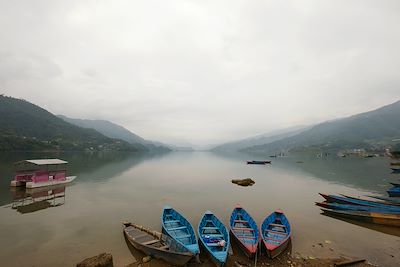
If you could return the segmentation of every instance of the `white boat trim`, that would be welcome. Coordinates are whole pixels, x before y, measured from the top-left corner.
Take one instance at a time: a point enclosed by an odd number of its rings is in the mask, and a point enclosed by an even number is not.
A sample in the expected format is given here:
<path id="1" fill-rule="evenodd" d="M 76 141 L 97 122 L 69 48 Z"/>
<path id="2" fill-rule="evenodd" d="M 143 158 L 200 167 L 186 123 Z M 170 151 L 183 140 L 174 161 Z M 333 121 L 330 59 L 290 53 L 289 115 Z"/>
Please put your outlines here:
<path id="1" fill-rule="evenodd" d="M 27 182 L 26 184 L 26 188 L 33 188 L 49 186 L 61 184 L 69 183 L 73 181 L 77 176 L 69 176 L 64 180 L 54 180 L 43 182 L 33 183 L 35 182 Z"/>

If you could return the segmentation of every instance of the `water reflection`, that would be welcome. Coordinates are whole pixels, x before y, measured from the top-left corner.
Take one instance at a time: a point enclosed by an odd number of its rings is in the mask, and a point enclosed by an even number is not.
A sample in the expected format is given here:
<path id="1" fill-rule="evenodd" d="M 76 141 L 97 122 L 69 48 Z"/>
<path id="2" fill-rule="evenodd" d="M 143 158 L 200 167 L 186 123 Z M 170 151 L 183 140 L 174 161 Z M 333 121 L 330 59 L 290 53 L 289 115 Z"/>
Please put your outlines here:
<path id="1" fill-rule="evenodd" d="M 22 214 L 30 213 L 50 208 L 61 206 L 65 204 L 65 193 L 66 189 L 64 184 L 64 186 L 49 187 L 41 188 L 28 189 L 18 188 L 12 188 L 13 201 L 11 205 L 11 208 Z"/>
<path id="2" fill-rule="evenodd" d="M 383 233 L 400 237 L 400 228 L 381 225 L 365 222 L 350 219 L 339 216 L 329 213 L 322 212 L 321 215 L 322 215 L 333 218 L 339 220 L 366 228 Z"/>

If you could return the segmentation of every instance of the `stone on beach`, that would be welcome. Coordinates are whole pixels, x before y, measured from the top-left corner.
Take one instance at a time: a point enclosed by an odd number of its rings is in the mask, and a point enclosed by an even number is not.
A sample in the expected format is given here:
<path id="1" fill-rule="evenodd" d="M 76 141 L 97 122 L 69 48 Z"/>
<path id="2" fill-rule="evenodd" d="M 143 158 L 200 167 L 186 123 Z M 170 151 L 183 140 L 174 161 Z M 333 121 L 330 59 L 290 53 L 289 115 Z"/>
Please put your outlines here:
<path id="1" fill-rule="evenodd" d="M 77 264 L 77 267 L 113 267 L 113 258 L 111 254 L 109 253 L 102 253 L 98 255 L 90 258 L 88 258 Z"/>

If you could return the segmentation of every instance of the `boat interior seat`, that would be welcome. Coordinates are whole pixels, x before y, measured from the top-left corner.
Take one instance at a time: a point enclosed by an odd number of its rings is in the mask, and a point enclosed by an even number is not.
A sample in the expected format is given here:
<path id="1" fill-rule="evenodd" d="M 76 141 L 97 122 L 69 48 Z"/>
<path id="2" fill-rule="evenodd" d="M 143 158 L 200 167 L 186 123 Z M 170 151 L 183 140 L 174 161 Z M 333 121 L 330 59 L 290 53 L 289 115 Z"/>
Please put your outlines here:
<path id="1" fill-rule="evenodd" d="M 174 238 L 180 239 L 189 238 L 192 236 L 190 234 L 186 235 L 177 236 Z"/>
<path id="2" fill-rule="evenodd" d="M 213 237 L 223 237 L 223 235 L 221 234 L 207 234 L 208 236 Z"/>
<path id="3" fill-rule="evenodd" d="M 160 241 L 161 240 L 155 239 L 153 240 L 148 241 L 141 243 L 144 245 L 151 245 L 156 243 Z"/>
<path id="4" fill-rule="evenodd" d="M 179 230 L 187 229 L 187 226 L 181 226 L 179 227 L 169 228 L 168 230 L 172 231 Z"/>
<path id="5" fill-rule="evenodd" d="M 270 223 L 272 224 L 268 224 L 271 226 L 276 227 L 281 227 L 286 228 L 286 226 L 282 224 Z"/>
<path id="6" fill-rule="evenodd" d="M 169 224 L 178 223 L 181 221 L 177 220 L 166 220 L 165 223 L 171 223 Z"/>
<path id="7" fill-rule="evenodd" d="M 221 244 L 217 243 L 213 243 L 215 242 L 211 243 L 206 243 L 207 246 L 212 247 L 223 247 L 219 245 Z"/>
<path id="8" fill-rule="evenodd" d="M 234 227 L 233 230 L 238 231 L 254 231 L 252 228 L 248 227 Z"/>
<path id="9" fill-rule="evenodd" d="M 203 227 L 203 229 L 208 230 L 217 230 L 220 228 L 216 227 Z"/>

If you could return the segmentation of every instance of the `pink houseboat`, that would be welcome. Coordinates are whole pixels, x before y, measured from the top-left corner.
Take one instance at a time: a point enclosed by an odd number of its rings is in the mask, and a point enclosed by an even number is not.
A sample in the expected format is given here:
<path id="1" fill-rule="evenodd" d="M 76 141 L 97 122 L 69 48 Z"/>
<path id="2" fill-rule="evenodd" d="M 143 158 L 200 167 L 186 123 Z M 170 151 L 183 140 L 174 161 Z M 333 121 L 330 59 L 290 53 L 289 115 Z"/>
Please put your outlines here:
<path id="1" fill-rule="evenodd" d="M 62 184 L 68 183 L 73 181 L 77 176 L 66 176 L 66 167 L 68 162 L 58 159 L 37 159 L 35 160 L 26 160 L 17 162 L 13 165 L 15 165 L 16 173 L 14 178 L 11 182 L 11 186 L 24 186 L 27 188 L 32 188 Z"/>

